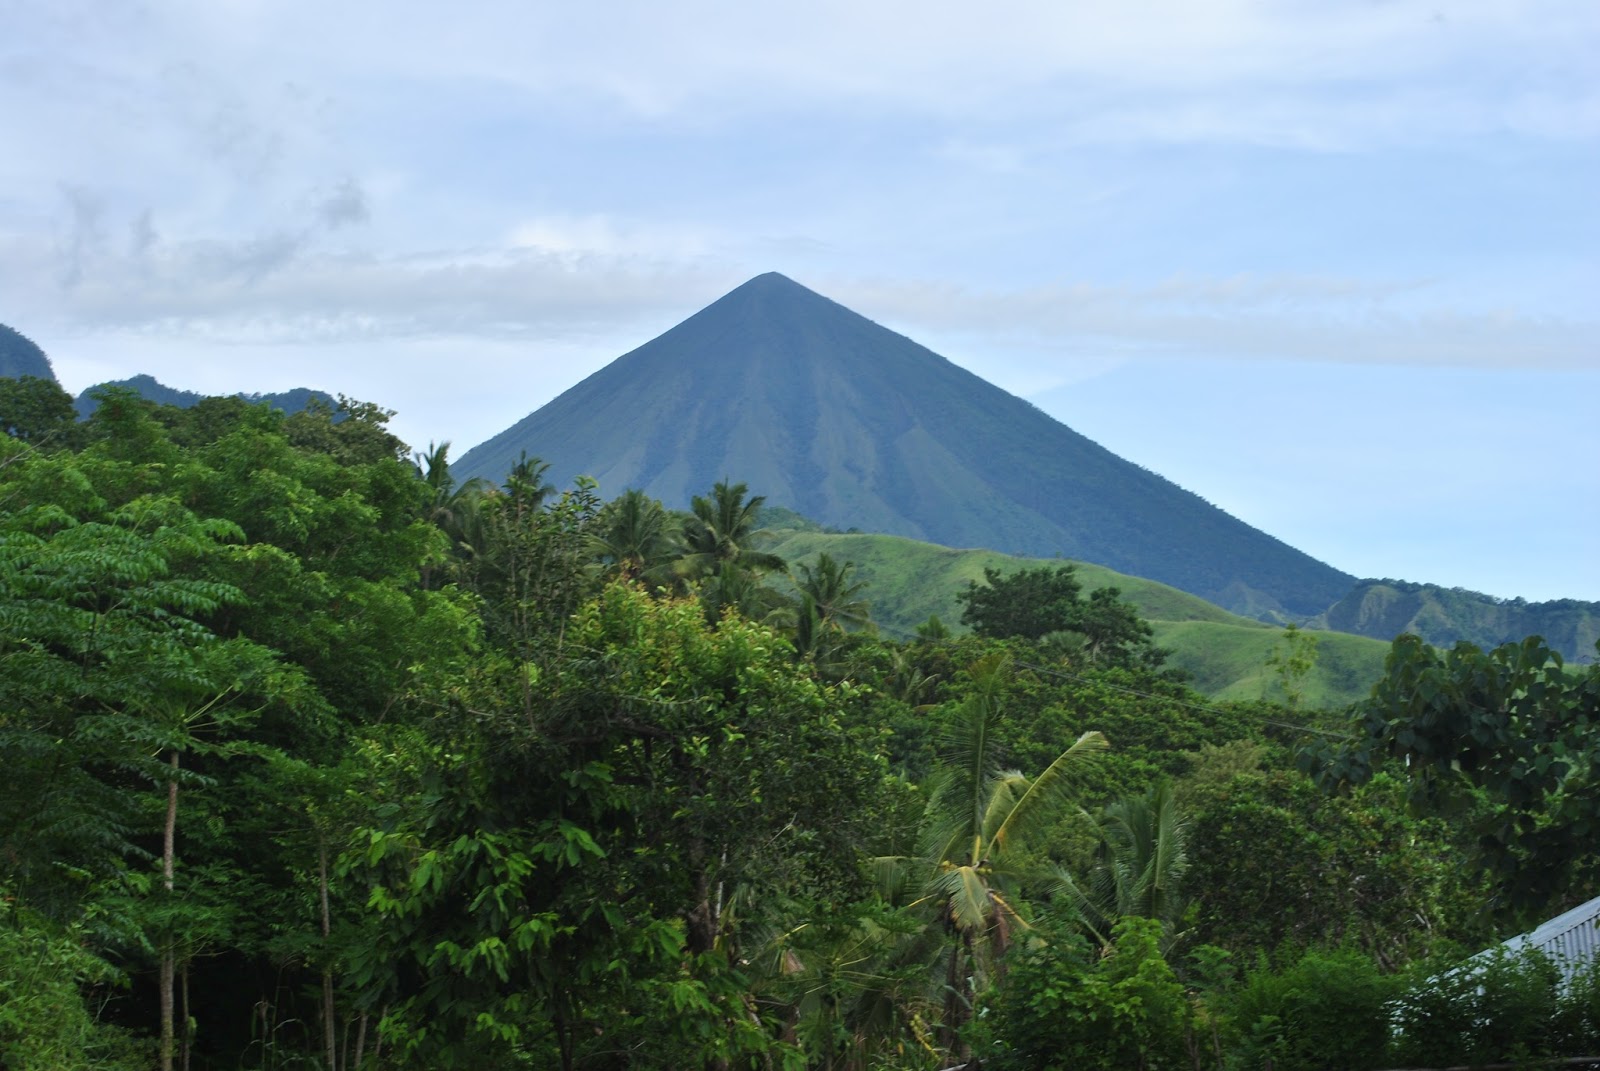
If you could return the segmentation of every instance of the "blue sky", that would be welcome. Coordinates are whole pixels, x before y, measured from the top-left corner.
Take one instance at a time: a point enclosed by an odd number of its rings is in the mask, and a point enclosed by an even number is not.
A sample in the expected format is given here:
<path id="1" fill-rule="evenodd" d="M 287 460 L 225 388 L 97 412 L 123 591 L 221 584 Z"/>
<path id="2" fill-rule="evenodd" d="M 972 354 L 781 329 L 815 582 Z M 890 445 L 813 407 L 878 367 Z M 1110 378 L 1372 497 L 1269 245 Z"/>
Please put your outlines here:
<path id="1" fill-rule="evenodd" d="M 214 392 L 316 386 L 389 405 L 404 438 L 472 446 L 754 274 L 775 269 L 921 342 L 1270 533 L 1356 575 L 1398 576 L 1535 599 L 1600 596 L 1600 46 L 1600 6 L 1591 1 L 1135 0 L 1121 4 L 883 2 L 786 4 L 306 3 L 258 0 L 125 4 L 0 0 L 0 318 L 44 345 L 69 389 L 145 371 L 176 387 Z"/>

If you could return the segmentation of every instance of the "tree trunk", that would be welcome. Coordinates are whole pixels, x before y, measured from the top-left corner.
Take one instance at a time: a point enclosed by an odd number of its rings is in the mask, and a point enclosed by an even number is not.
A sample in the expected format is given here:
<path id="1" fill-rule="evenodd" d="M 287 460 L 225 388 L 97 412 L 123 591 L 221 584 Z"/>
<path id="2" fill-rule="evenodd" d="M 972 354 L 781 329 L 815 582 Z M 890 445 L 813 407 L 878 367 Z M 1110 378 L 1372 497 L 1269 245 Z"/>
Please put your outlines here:
<path id="1" fill-rule="evenodd" d="M 186 962 L 181 973 L 181 1016 L 183 1027 L 182 1033 L 180 1066 L 182 1071 L 190 1071 L 193 1032 L 190 999 L 189 983 L 190 973 Z"/>
<path id="2" fill-rule="evenodd" d="M 324 962 L 322 976 L 324 1030 L 328 1071 L 337 1071 L 336 1016 L 334 994 L 333 973 L 328 948 L 331 931 L 331 916 L 329 898 L 328 863 L 328 852 L 325 840 L 319 840 L 319 885 Z"/>
<path id="3" fill-rule="evenodd" d="M 175 1029 L 174 1024 L 175 936 L 169 923 L 164 938 L 159 983 L 160 1017 L 160 1037 L 159 1064 L 161 1071 L 173 1071 Z M 170 917 L 171 906 L 170 902 L 175 883 L 175 833 L 178 793 L 179 752 L 173 750 L 168 758 L 171 771 L 168 787 L 168 800 L 164 829 L 162 867 L 164 889 L 168 896 L 167 909 Z"/>
<path id="4" fill-rule="evenodd" d="M 947 972 L 944 1022 L 941 1026 L 940 1040 L 953 1059 L 966 1060 L 969 1054 L 967 1047 L 961 1040 L 961 1031 L 970 1017 L 971 997 L 969 990 L 969 973 L 966 968 L 972 951 L 971 937 L 963 931 L 951 951 Z"/>

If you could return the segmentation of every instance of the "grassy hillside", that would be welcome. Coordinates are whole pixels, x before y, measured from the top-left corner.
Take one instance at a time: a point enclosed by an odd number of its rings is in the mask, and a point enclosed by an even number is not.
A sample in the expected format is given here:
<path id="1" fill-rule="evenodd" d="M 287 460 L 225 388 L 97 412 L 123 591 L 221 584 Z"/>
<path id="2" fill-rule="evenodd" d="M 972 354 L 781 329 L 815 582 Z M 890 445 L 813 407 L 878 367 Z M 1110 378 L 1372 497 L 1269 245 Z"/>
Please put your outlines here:
<path id="1" fill-rule="evenodd" d="M 873 620 L 890 636 L 908 636 L 933 613 L 958 632 L 961 607 L 955 596 L 971 581 L 982 582 L 985 567 L 1010 571 L 1041 562 L 983 550 L 959 550 L 895 536 L 827 532 L 799 527 L 774 529 L 769 549 L 793 563 L 812 563 L 821 552 L 856 564 L 859 576 L 870 585 L 865 593 L 871 604 Z M 1175 588 L 1087 563 L 1075 563 L 1085 591 L 1114 586 L 1152 623 L 1157 644 L 1172 650 L 1171 663 L 1191 674 L 1197 691 L 1225 699 L 1258 699 L 1280 695 L 1277 678 L 1266 665 L 1283 634 L 1281 630 L 1229 612 Z M 1318 661 L 1304 688 L 1307 705 L 1337 707 L 1364 697 L 1381 674 L 1388 643 L 1360 636 L 1318 631 Z"/>
<path id="2" fill-rule="evenodd" d="M 1283 699 L 1282 685 L 1267 661 L 1282 644 L 1281 630 L 1201 621 L 1152 621 L 1157 643 L 1174 651 L 1171 661 L 1193 675 L 1191 684 L 1198 690 L 1221 700 Z M 1365 697 L 1382 673 L 1389 645 L 1370 638 L 1335 632 L 1313 631 L 1318 643 L 1316 665 L 1304 684 L 1303 704 L 1312 708 L 1338 708 Z"/>

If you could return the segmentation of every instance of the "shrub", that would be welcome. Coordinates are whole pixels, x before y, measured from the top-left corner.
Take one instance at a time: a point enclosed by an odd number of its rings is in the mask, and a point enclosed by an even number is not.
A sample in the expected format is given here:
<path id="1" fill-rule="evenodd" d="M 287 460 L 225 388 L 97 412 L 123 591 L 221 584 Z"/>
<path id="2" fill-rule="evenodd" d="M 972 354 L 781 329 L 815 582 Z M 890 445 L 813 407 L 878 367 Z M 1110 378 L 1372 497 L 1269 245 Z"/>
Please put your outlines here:
<path id="1" fill-rule="evenodd" d="M 1127 917 L 1115 926 L 1113 946 L 1101 956 L 1081 937 L 1067 932 L 1037 933 L 1012 950 L 998 1000 L 992 1005 L 988 1029 L 993 1039 L 981 1054 L 983 1067 L 997 1071 L 1122 1071 L 1187 1067 L 1189 1060 L 1184 1046 L 1191 1013 L 1182 987 L 1159 951 L 1160 924 L 1151 920 Z"/>
<path id="2" fill-rule="evenodd" d="M 1349 1071 L 1385 1067 L 1389 1036 L 1389 1004 L 1402 982 L 1382 974 L 1370 958 L 1351 948 L 1334 951 L 1309 951 L 1294 962 L 1275 971 L 1264 963 L 1235 991 L 1222 997 L 1219 1008 L 1229 1025 L 1230 1049 L 1240 1058 L 1239 1067 L 1270 1066 L 1276 1071 Z"/>

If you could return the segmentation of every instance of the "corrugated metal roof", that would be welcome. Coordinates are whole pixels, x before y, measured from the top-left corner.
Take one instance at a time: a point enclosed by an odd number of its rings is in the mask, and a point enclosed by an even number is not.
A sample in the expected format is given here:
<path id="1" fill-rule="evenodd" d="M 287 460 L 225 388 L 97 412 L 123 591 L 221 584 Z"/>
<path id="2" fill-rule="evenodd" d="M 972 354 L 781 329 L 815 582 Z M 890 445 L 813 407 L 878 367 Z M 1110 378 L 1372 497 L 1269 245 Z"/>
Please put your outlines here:
<path id="1" fill-rule="evenodd" d="M 1560 967 L 1565 977 L 1569 978 L 1579 970 L 1600 959 L 1600 896 L 1545 922 L 1528 933 L 1505 940 L 1500 947 L 1514 953 L 1530 949 L 1540 950 Z"/>

